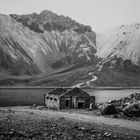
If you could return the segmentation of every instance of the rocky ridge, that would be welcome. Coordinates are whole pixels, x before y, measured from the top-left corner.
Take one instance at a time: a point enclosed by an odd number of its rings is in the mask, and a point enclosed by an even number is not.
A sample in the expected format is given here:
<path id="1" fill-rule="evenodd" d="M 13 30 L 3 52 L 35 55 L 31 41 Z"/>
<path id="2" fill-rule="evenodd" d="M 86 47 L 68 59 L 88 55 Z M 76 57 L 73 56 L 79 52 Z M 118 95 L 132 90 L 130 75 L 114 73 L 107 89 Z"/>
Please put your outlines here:
<path id="1" fill-rule="evenodd" d="M 58 15 L 48 10 L 44 10 L 39 13 L 40 14 L 34 13 L 25 15 L 21 15 L 11 14 L 10 16 L 12 17 L 19 22 L 21 22 L 25 27 L 29 27 L 32 30 L 39 33 L 43 33 L 45 30 L 48 31 L 58 31 L 62 32 L 66 30 L 72 30 L 78 33 L 79 34 L 87 32 L 92 32 L 92 30 L 90 26 L 88 25 L 84 25 L 79 23 L 74 20 L 73 21 L 70 17 L 66 17 L 62 15 Z"/>

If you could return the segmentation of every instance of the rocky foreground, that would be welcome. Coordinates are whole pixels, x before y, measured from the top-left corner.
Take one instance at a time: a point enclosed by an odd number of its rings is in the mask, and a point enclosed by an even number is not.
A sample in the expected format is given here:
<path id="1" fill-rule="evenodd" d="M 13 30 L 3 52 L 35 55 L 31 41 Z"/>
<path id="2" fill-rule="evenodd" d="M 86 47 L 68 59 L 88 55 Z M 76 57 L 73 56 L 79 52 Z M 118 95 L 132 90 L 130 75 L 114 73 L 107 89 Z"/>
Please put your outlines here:
<path id="1" fill-rule="evenodd" d="M 125 128 L 121 128 L 117 126 L 110 126 L 97 123 L 90 123 L 85 120 L 82 121 L 77 119 L 72 119 L 61 116 L 56 116 L 51 114 L 51 111 L 44 111 L 39 109 L 41 108 L 35 109 L 34 109 L 30 107 L 6 107 L 4 108 L 0 108 L 0 140 L 31 140 L 62 140 L 91 140 L 95 139 L 100 140 L 98 139 L 103 140 L 103 139 L 108 140 L 117 139 L 136 140 L 140 139 L 140 136 L 139 131 L 127 129 Z M 53 112 L 57 113 L 57 110 Z"/>
<path id="2" fill-rule="evenodd" d="M 75 109 L 56 111 L 50 110 L 44 107 L 34 105 L 26 107 L 0 107 L 0 140 L 44 140 L 95 140 L 93 139 L 100 140 L 110 140 L 114 139 L 131 140 L 140 140 L 140 118 L 140 102 L 140 93 L 136 93 L 130 95 L 127 97 L 94 106 L 96 108 L 90 111 L 88 110 L 73 110 Z M 132 119 L 134 121 L 128 121 Z M 100 117 L 105 116 L 107 117 Z"/>
<path id="3" fill-rule="evenodd" d="M 120 118 L 137 120 L 137 118 L 140 118 L 140 93 L 136 93 L 132 94 L 126 97 L 122 98 L 121 98 L 118 100 L 108 101 L 110 102 L 99 104 L 98 107 L 97 107 L 101 115 L 114 115 L 115 118 Z"/>

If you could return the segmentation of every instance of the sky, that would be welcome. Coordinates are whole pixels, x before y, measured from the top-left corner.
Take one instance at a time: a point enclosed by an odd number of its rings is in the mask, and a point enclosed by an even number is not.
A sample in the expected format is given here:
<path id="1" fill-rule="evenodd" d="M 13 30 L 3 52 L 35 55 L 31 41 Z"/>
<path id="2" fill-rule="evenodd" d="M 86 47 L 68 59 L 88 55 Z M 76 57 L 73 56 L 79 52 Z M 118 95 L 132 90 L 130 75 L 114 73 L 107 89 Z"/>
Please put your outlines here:
<path id="1" fill-rule="evenodd" d="M 90 25 L 94 31 L 100 31 L 107 30 L 114 27 L 122 25 L 140 22 L 140 0 L 0 0 L 0 13 L 5 14 L 27 14 L 32 13 L 34 12 L 39 13 L 43 10 L 49 10 L 59 15 L 61 15 L 68 16 L 77 21 L 81 23 L 86 25 Z"/>

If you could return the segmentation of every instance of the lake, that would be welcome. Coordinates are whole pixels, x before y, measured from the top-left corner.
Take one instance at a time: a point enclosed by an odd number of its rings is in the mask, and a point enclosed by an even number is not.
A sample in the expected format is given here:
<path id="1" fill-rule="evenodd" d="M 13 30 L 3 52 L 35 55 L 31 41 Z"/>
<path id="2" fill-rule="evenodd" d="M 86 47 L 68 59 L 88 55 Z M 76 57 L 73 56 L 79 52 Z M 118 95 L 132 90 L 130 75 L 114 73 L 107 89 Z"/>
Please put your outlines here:
<path id="1" fill-rule="evenodd" d="M 105 90 L 101 89 L 103 90 L 98 89 L 100 90 L 88 91 L 89 94 L 90 92 L 90 95 L 95 95 L 96 99 L 96 102 L 99 103 L 108 101 L 121 98 L 124 97 L 125 97 L 133 93 L 140 93 L 140 89 L 114 89 L 110 90 L 106 89 Z"/>
<path id="2" fill-rule="evenodd" d="M 44 92 L 45 93 L 46 93 L 52 90 L 54 88 L 0 88 L 0 106 L 7 106 L 24 105 L 33 105 L 31 104 L 43 105 Z M 122 97 L 124 97 L 136 92 L 139 93 L 140 93 L 140 89 L 83 89 L 86 91 L 91 95 L 95 95 L 96 97 L 96 101 L 97 103 L 104 102 L 111 100 L 118 99 Z"/>

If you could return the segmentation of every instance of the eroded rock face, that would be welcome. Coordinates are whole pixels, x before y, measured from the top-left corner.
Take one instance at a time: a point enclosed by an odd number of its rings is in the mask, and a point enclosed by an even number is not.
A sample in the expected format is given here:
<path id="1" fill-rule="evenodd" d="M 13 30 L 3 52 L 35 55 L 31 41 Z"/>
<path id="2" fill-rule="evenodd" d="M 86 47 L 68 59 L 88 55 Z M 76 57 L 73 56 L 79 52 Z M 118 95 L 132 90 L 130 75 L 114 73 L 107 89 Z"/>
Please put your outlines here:
<path id="1" fill-rule="evenodd" d="M 128 116 L 129 117 L 140 117 L 140 101 L 135 102 L 137 101 L 133 102 L 135 103 L 131 103 L 129 104 L 125 107 L 123 109 L 124 114 Z"/>
<path id="2" fill-rule="evenodd" d="M 77 22 L 69 17 L 64 17 L 66 16 L 60 15 L 60 16 L 50 11 L 46 10 L 45 10 L 40 13 L 41 14 L 32 13 L 34 14 L 21 15 L 11 14 L 10 16 L 12 17 L 19 22 L 21 22 L 24 26 L 28 27 L 32 30 L 39 33 L 43 33 L 45 30 L 48 31 L 58 31 L 62 32 L 66 30 L 72 30 L 79 34 L 87 32 L 92 32 L 92 30 L 90 26 L 86 26 Z"/>
<path id="3" fill-rule="evenodd" d="M 76 64 L 79 64 L 79 66 L 85 64 L 89 61 L 90 61 L 94 60 L 96 51 L 95 42 L 94 43 L 95 37 L 94 33 L 90 32 L 90 33 L 87 32 L 83 34 L 78 34 L 74 31 L 70 30 L 67 30 L 62 32 L 58 31 L 51 31 L 49 32 L 45 30 L 43 33 L 39 33 L 31 31 L 31 30 L 23 25 L 12 18 L 8 16 L 4 15 L 0 15 L 0 50 L 1 58 L 0 65 L 2 71 L 6 70 L 9 74 L 14 75 L 23 75 L 21 74 L 30 75 L 39 74 L 44 73 L 42 74 L 48 75 L 58 71 L 59 69 L 63 69 Z"/>
<path id="4" fill-rule="evenodd" d="M 34 63 L 33 54 L 31 51 L 36 49 L 37 46 L 41 46 L 39 44 L 39 39 L 41 39 L 38 35 L 32 32 L 11 18 L 5 15 L 0 15 L 0 57 L 1 60 L 0 63 L 1 70 L 6 71 L 10 74 L 15 75 L 25 74 L 30 75 L 41 72 L 40 71 L 40 69 L 38 68 L 36 63 Z"/>
<path id="5" fill-rule="evenodd" d="M 97 53 L 98 59 L 100 58 L 101 59 L 99 63 L 100 69 L 101 67 L 100 72 L 97 72 L 98 81 L 95 81 L 95 85 L 102 86 L 120 86 L 124 87 L 129 86 L 139 86 L 140 84 L 140 56 L 140 39 L 139 41 L 140 35 L 140 24 L 138 23 L 134 23 L 136 24 L 124 25 L 104 32 L 98 33 L 96 33 L 96 41 Z"/>
<path id="6" fill-rule="evenodd" d="M 128 59 L 124 60 L 121 58 L 113 57 L 115 58 L 113 58 L 110 60 L 106 62 L 103 62 L 103 65 L 108 67 L 109 68 L 114 68 L 114 72 L 116 70 L 117 71 L 122 72 L 126 73 L 124 72 L 129 72 L 133 73 L 138 74 L 140 73 L 140 66 L 133 63 L 132 62 L 132 61 Z"/>
<path id="7" fill-rule="evenodd" d="M 97 56 L 101 58 L 103 58 L 103 62 L 106 63 L 106 62 L 111 64 L 115 61 L 115 66 L 120 67 L 120 69 L 126 70 L 127 71 L 139 73 L 140 63 L 140 39 L 139 41 L 140 33 L 140 25 L 139 23 L 135 23 L 135 24 L 126 25 L 118 27 L 108 31 L 101 33 L 97 33 L 97 37 L 96 41 L 97 47 Z"/>

